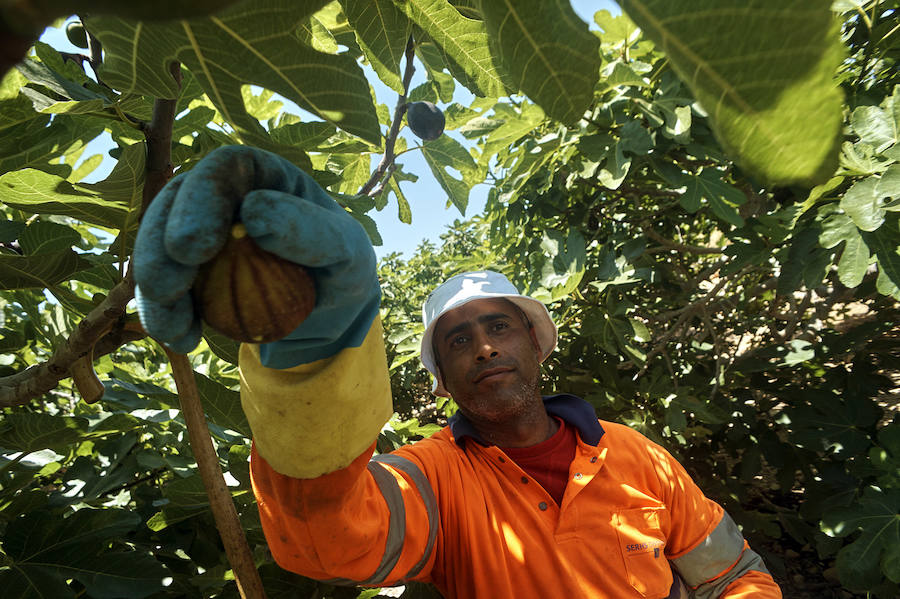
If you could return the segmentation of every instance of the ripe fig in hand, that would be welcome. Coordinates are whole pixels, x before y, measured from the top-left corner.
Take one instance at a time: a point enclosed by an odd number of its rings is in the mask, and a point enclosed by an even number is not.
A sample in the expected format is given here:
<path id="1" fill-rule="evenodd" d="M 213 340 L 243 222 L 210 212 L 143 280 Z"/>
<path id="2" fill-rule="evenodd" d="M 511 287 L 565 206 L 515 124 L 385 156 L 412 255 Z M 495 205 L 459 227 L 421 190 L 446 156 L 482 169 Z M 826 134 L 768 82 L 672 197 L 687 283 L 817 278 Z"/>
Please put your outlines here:
<path id="1" fill-rule="evenodd" d="M 409 104 L 407 110 L 407 120 L 410 128 L 414 134 L 424 140 L 433 140 L 438 138 L 443 132 L 445 125 L 445 118 L 443 112 L 432 103 L 425 101 L 420 101 Z"/>
<path id="2" fill-rule="evenodd" d="M 247 343 L 265 343 L 282 339 L 299 326 L 315 306 L 315 289 L 314 280 L 306 268 L 262 249 L 250 238 L 243 224 L 235 224 L 226 245 L 213 260 L 201 266 L 192 291 L 202 319 L 210 326 L 230 338 Z"/>

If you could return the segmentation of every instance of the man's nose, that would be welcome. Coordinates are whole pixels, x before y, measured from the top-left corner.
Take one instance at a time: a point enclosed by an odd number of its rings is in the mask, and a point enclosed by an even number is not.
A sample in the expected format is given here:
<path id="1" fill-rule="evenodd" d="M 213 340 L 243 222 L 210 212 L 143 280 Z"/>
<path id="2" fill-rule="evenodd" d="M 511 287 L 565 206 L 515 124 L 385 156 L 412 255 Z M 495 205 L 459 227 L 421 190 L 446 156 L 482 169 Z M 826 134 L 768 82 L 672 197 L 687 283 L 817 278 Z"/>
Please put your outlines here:
<path id="1" fill-rule="evenodd" d="M 481 362 L 495 358 L 499 356 L 498 348 L 495 347 L 488 335 L 481 332 L 475 334 L 474 340 L 476 349 L 476 360 Z"/>

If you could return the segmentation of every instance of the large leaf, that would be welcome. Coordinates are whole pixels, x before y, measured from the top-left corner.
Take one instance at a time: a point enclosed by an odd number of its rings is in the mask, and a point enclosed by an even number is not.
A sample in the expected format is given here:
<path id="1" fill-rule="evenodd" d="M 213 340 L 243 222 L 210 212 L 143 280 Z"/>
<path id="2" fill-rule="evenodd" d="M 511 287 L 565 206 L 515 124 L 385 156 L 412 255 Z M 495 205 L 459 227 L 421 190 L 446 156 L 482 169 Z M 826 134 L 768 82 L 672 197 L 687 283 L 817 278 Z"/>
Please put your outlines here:
<path id="1" fill-rule="evenodd" d="M 355 135 L 376 144 L 380 143 L 381 135 L 368 84 L 360 67 L 351 56 L 320 53 L 305 45 L 295 35 L 296 30 L 324 1 L 294 2 L 287 0 L 247 0 L 211 17 L 159 23 L 135 22 L 109 17 L 96 17 L 86 21 L 90 31 L 102 41 L 106 55 L 101 76 L 109 85 L 126 92 L 169 98 L 178 97 L 178 86 L 168 70 L 171 62 L 179 61 L 190 70 L 210 99 L 245 142 L 265 147 L 272 145 L 264 129 L 245 107 L 241 86 L 254 84 L 278 93 L 307 110 Z"/>
<path id="2" fill-rule="evenodd" d="M 118 0 L 83 0 L 50 2 L 35 0 L 25 0 L 18 5 L 17 10 L 29 15 L 31 19 L 48 23 L 59 17 L 67 16 L 73 13 L 98 14 L 112 14 L 130 18 L 147 19 L 168 19 L 194 16 L 212 13 L 234 3 L 237 0 L 194 0 L 187 2 L 180 0 L 132 0 L 125 2 Z"/>
<path id="3" fill-rule="evenodd" d="M 381 81 L 399 93 L 404 93 L 400 72 L 400 65 L 411 29 L 408 17 L 394 6 L 393 0 L 340 0 L 350 25 L 354 28 L 360 46 Z"/>
<path id="4" fill-rule="evenodd" d="M 573 123 L 582 117 L 593 100 L 594 88 L 598 80 L 601 63 L 598 38 L 590 32 L 586 23 L 577 16 L 568 0 L 479 0 L 478 5 L 488 32 L 492 50 L 510 79 L 511 87 L 523 92 L 536 103 L 540 105 L 549 116 L 564 123 Z"/>
<path id="5" fill-rule="evenodd" d="M 783 262 L 777 288 L 779 295 L 785 295 L 790 293 L 804 285 L 810 289 L 818 287 L 824 279 L 831 264 L 833 252 L 820 248 L 818 242 L 820 234 L 818 226 L 799 230 L 793 241 Z"/>
<path id="6" fill-rule="evenodd" d="M 0 136 L 0 174 L 27 167 L 31 167 L 66 174 L 71 170 L 69 166 L 58 164 L 57 159 L 76 143 L 92 140 L 103 132 L 103 125 L 95 118 L 54 118 L 51 123 L 49 114 L 6 128 Z"/>
<path id="7" fill-rule="evenodd" d="M 163 590 L 169 571 L 150 555 L 133 551 L 104 551 L 110 542 L 123 537 L 140 526 L 142 518 L 135 512 L 109 508 L 100 510 L 80 509 L 62 520 L 50 513 L 32 512 L 10 523 L 4 535 L 4 550 L 8 558 L 8 567 L 0 571 L 0 584 L 5 599 L 60 599 L 76 596 L 66 583 L 68 578 L 75 578 L 87 588 L 88 595 L 100 599 L 113 599 L 126 596 L 139 599 Z"/>
<path id="8" fill-rule="evenodd" d="M 864 428 L 873 426 L 881 416 L 881 411 L 871 399 L 849 396 L 844 400 L 829 392 L 809 391 L 811 403 L 791 407 L 786 410 L 791 422 L 790 440 L 797 445 L 817 451 L 831 451 L 840 459 L 845 459 L 866 450 L 872 443 Z"/>
<path id="9" fill-rule="evenodd" d="M 506 95 L 506 87 L 502 70 L 498 69 L 489 47 L 489 35 L 482 21 L 466 18 L 447 0 L 405 0 L 395 2 L 412 20 L 427 33 L 444 52 L 449 62 L 448 67 L 453 74 L 476 95 L 484 97 L 497 97 Z"/>
<path id="10" fill-rule="evenodd" d="M 88 223 L 131 232 L 137 227 L 137 217 L 141 204 L 146 150 L 144 144 L 134 144 L 124 148 L 114 168 L 107 178 L 100 182 L 92 184 L 72 184 L 60 177 L 39 170 L 25 169 L 5 174 L 0 179 L 0 190 L 4 203 L 28 212 L 44 214 L 54 214 L 73 217 Z"/>
<path id="11" fill-rule="evenodd" d="M 147 522 L 147 527 L 156 532 L 176 523 L 187 519 L 209 509 L 209 499 L 201 477 L 195 474 L 182 479 L 176 479 L 167 483 L 161 490 L 167 501 L 159 512 L 153 515 Z"/>
<path id="12" fill-rule="evenodd" d="M 0 447 L 10 450 L 29 453 L 43 449 L 62 449 L 71 444 L 87 440 L 101 438 L 128 431 L 141 426 L 141 422 L 128 414 L 117 413 L 92 424 L 87 418 L 57 416 L 44 413 L 17 412 L 5 415 L 0 428 Z"/>
<path id="13" fill-rule="evenodd" d="M 271 137 L 279 143 L 294 146 L 304 150 L 312 150 L 317 149 L 324 145 L 337 131 L 333 125 L 321 122 L 290 122 L 281 125 L 271 130 Z"/>
<path id="14" fill-rule="evenodd" d="M 494 155 L 505 150 L 509 151 L 510 147 L 533 131 L 538 124 L 545 119 L 545 114 L 539 106 L 525 102 L 516 111 L 506 105 L 498 104 L 495 108 L 498 116 L 491 120 L 492 123 L 499 123 L 499 127 L 491 124 L 489 129 L 485 126 L 485 132 L 487 136 L 480 159 L 481 165 L 485 168 Z"/>
<path id="15" fill-rule="evenodd" d="M 81 235 L 69 226 L 47 221 L 34 221 L 18 236 L 19 244 L 26 256 L 59 252 L 69 249 L 81 240 Z"/>
<path id="16" fill-rule="evenodd" d="M 24 256 L 5 254 L 0 254 L 0 289 L 6 290 L 49 287 L 66 280 L 74 273 L 92 267 L 91 263 L 81 257 L 69 248 L 61 251 L 48 252 L 33 256 Z"/>
<path id="17" fill-rule="evenodd" d="M 468 202 L 469 192 L 474 184 L 478 182 L 473 179 L 477 171 L 475 163 L 470 155 L 462 145 L 450 136 L 443 135 L 437 139 L 425 143 L 422 150 L 424 157 L 436 179 L 447 194 L 451 202 L 459 209 L 460 213 L 464 215 Z M 461 179 L 455 176 L 447 169 L 454 169 L 462 175 Z"/>
<path id="18" fill-rule="evenodd" d="M 562 232 L 550 230 L 544 231 L 541 248 L 546 258 L 541 271 L 540 284 L 550 292 L 550 301 L 569 296 L 579 285 L 585 273 L 586 254 L 585 249 L 586 241 L 575 228 L 569 230 L 568 235 L 564 236 Z M 538 291 L 538 299 L 546 299 Z"/>
<path id="19" fill-rule="evenodd" d="M 900 218 L 893 216 L 874 232 L 863 232 L 862 235 L 864 240 L 872 253 L 876 255 L 879 267 L 880 273 L 887 277 L 895 286 L 900 286 Z"/>
<path id="20" fill-rule="evenodd" d="M 897 549 L 900 545 L 900 489 L 889 489 L 883 490 L 870 486 L 863 493 L 861 498 L 850 506 L 837 508 L 826 513 L 821 526 L 829 536 L 844 537 L 861 529 L 862 533 L 853 543 L 846 546 L 838 553 L 836 566 L 842 582 L 851 589 L 870 589 L 881 581 L 881 568 L 894 580 L 900 579 L 900 571 L 897 560 Z"/>
<path id="21" fill-rule="evenodd" d="M 112 171 L 105 180 L 92 184 L 82 184 L 81 187 L 94 193 L 105 201 L 120 203 L 126 210 L 124 219 L 119 225 L 120 233 L 115 243 L 122 257 L 130 253 L 139 223 L 138 221 L 143 201 L 143 191 L 146 157 L 146 147 L 142 142 L 124 146 Z"/>
<path id="22" fill-rule="evenodd" d="M 0 193 L 5 204 L 27 212 L 41 214 L 54 214 L 73 217 L 87 223 L 118 229 L 127 216 L 127 208 L 118 202 L 109 202 L 97 196 L 84 186 L 70 184 L 65 179 L 42 171 L 31 169 L 23 169 L 0 176 Z"/>
<path id="23" fill-rule="evenodd" d="M 203 332 L 203 337 L 214 354 L 221 359 L 234 365 L 238 365 L 239 347 L 239 342 L 235 341 L 216 331 L 210 327 L 204 325 Z"/>
<path id="24" fill-rule="evenodd" d="M 854 183 L 841 199 L 840 204 L 841 208 L 851 217 L 858 228 L 864 231 L 874 231 L 881 225 L 888 210 L 897 210 L 896 203 L 892 206 L 885 202 L 885 198 L 900 198 L 900 165 L 894 164 L 884 171 L 881 176 L 871 176 Z"/>
<path id="25" fill-rule="evenodd" d="M 112 103 L 106 96 L 88 89 L 77 82 L 70 80 L 64 75 L 54 70 L 45 64 L 32 59 L 26 59 L 17 66 L 18 70 L 31 82 L 39 84 L 56 95 L 49 95 L 42 90 L 28 87 L 22 89 L 22 93 L 31 99 L 35 110 L 50 113 L 72 113 L 97 112 Z M 60 101 L 59 97 L 65 98 Z"/>
<path id="26" fill-rule="evenodd" d="M 838 276 L 841 283 L 848 287 L 853 288 L 861 283 L 865 275 L 871 256 L 869 249 L 860 234 L 859 230 L 848 215 L 838 211 L 831 205 L 824 208 L 820 213 L 826 213 L 830 212 L 822 222 L 822 229 L 818 242 L 825 248 L 831 249 L 845 242 L 838 265 Z"/>
<path id="27" fill-rule="evenodd" d="M 332 188 L 339 193 L 351 195 L 356 193 L 366 182 L 370 178 L 371 156 L 365 152 L 355 154 L 335 154 L 330 157 L 327 163 L 328 170 L 340 175 L 340 183 Z"/>
<path id="28" fill-rule="evenodd" d="M 888 96 L 880 106 L 858 106 L 851 115 L 851 126 L 863 142 L 871 145 L 876 152 L 881 152 L 900 141 L 900 86 L 896 86 L 892 96 Z"/>
<path id="29" fill-rule="evenodd" d="M 14 69 L 7 73 L 0 81 L 0 129 L 26 122 L 38 116 L 37 112 L 32 107 L 32 103 L 24 96 L 20 94 L 21 88 L 25 86 L 27 81 L 21 73 Z"/>
<path id="30" fill-rule="evenodd" d="M 714 131 L 727 152 L 747 170 L 772 183 L 815 182 L 826 179 L 836 168 L 842 116 L 842 97 L 832 78 L 842 58 L 838 24 L 830 10 L 831 0 L 623 0 L 623 9 L 666 53 L 675 71 L 689 86 L 712 119 Z"/>
<path id="31" fill-rule="evenodd" d="M 202 402 L 204 406 L 204 410 L 211 422 L 227 430 L 235 431 L 247 437 L 251 435 L 250 428 L 241 407 L 240 398 L 240 393 L 229 389 L 220 383 L 196 372 L 195 377 Z"/>
<path id="32" fill-rule="evenodd" d="M 732 185 L 724 181 L 720 172 L 713 170 L 707 169 L 698 174 L 686 177 L 686 189 L 680 198 L 681 205 L 690 212 L 696 212 L 701 207 L 704 200 L 708 202 L 713 213 L 723 220 L 738 227 L 743 226 L 743 220 L 736 209 L 747 201 L 744 193 Z"/>
<path id="33" fill-rule="evenodd" d="M 871 257 L 869 250 L 862 238 L 858 235 L 848 237 L 838 264 L 838 276 L 841 283 L 850 288 L 854 288 L 862 282 Z"/>

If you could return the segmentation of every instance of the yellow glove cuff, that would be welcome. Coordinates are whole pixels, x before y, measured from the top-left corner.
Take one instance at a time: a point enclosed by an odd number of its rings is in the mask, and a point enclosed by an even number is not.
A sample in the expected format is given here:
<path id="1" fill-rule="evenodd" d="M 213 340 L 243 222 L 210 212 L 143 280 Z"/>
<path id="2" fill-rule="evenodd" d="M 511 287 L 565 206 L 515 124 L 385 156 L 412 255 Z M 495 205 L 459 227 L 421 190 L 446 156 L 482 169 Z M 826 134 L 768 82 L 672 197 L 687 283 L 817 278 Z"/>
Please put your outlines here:
<path id="1" fill-rule="evenodd" d="M 258 452 L 278 473 L 297 478 L 313 478 L 346 467 L 369 447 L 392 414 L 391 392 L 380 318 L 376 317 L 361 347 L 348 348 L 329 358 L 283 370 L 265 368 L 260 362 L 259 345 L 242 343 L 239 356 L 242 406 L 250 425 Z"/>

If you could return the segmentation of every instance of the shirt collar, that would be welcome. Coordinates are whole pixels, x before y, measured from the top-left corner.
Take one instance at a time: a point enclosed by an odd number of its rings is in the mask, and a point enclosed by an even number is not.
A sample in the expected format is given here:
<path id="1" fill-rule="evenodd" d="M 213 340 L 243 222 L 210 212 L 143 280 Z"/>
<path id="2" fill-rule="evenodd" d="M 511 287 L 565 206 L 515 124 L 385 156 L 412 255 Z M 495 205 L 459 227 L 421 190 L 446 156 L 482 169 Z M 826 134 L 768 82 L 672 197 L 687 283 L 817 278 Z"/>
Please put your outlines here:
<path id="1" fill-rule="evenodd" d="M 568 394 L 558 394 L 542 397 L 548 415 L 556 416 L 577 429 L 582 440 L 586 443 L 592 445 L 597 445 L 603 435 L 604 431 L 597 418 L 593 407 L 586 401 L 574 395 Z M 465 437 L 469 437 L 482 445 L 490 445 L 479 435 L 474 426 L 461 412 L 457 411 L 448 421 L 451 433 L 458 444 L 463 445 Z"/>

